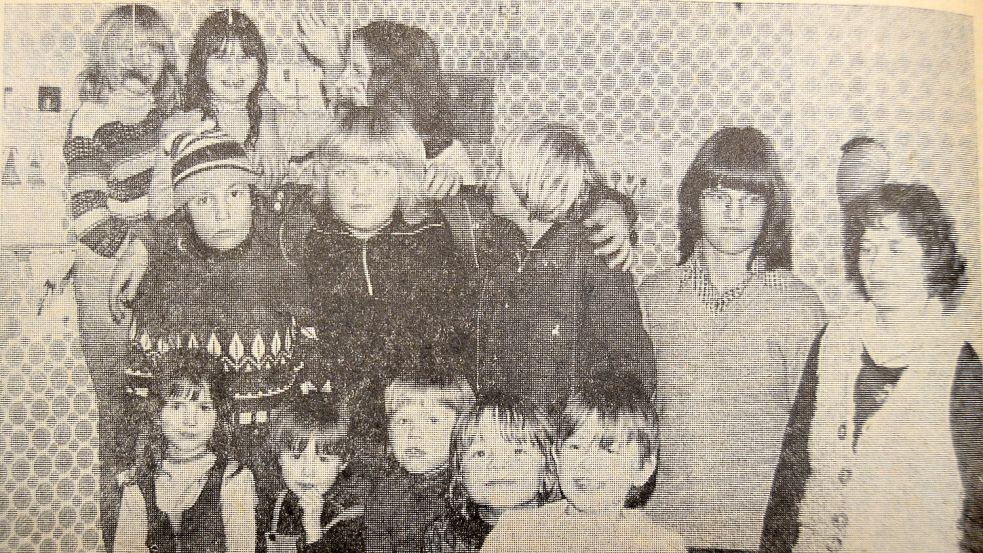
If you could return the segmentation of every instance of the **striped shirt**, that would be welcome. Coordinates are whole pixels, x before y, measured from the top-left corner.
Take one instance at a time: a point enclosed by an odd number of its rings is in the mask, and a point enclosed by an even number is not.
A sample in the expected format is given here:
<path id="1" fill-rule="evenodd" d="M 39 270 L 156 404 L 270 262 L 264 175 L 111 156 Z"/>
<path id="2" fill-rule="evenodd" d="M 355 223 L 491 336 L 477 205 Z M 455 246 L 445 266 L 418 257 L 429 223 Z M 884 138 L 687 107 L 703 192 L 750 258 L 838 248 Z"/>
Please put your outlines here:
<path id="1" fill-rule="evenodd" d="M 69 191 L 71 195 L 70 207 L 75 234 L 79 241 L 91 250 L 104 257 L 114 257 L 130 235 L 133 222 L 146 217 L 149 205 L 148 195 L 154 183 L 154 167 L 158 157 L 161 125 L 165 117 L 155 107 L 139 122 L 131 124 L 115 120 L 113 112 L 100 104 L 83 104 L 73 116 L 63 151 L 67 165 Z"/>

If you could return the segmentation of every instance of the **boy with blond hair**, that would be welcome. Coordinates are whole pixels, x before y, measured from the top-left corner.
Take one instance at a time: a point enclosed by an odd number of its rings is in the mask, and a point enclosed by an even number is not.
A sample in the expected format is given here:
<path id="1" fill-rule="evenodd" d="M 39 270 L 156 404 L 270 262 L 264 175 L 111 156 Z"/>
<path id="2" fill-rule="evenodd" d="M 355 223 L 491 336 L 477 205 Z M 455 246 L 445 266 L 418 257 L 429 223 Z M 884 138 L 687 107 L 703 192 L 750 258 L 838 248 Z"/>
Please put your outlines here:
<path id="1" fill-rule="evenodd" d="M 323 361 L 311 379 L 315 387 L 343 385 L 354 395 L 353 433 L 368 443 L 381 444 L 386 440 L 382 401 L 384 388 L 393 375 L 385 371 L 393 365 L 398 346 L 417 352 L 427 340 L 452 345 L 458 356 L 474 359 L 470 328 L 472 310 L 467 292 L 467 274 L 454 245 L 447 222 L 438 217 L 411 224 L 406 215 L 421 206 L 424 168 L 424 145 L 406 122 L 372 108 L 355 108 L 345 116 L 317 154 L 322 173 L 312 186 L 313 224 L 304 241 L 303 252 L 292 252 L 308 275 L 313 317 Z"/>
<path id="2" fill-rule="evenodd" d="M 427 345 L 417 353 L 405 350 L 395 370 L 397 375 L 385 389 L 384 397 L 388 428 L 388 448 L 387 469 L 366 502 L 366 550 L 370 552 L 417 552 L 422 550 L 424 529 L 442 512 L 443 502 L 449 483 L 448 465 L 451 433 L 458 419 L 475 404 L 473 388 L 461 374 L 458 358 L 445 347 Z"/>
<path id="3" fill-rule="evenodd" d="M 590 351 L 603 348 L 622 358 L 628 370 L 640 378 L 647 391 L 655 387 L 654 355 L 651 342 L 643 327 L 638 300 L 629 274 L 609 268 L 593 254 L 583 217 L 588 208 L 589 189 L 601 181 L 586 143 L 569 127 L 552 123 L 538 123 L 509 138 L 503 146 L 500 181 L 491 185 L 493 219 L 477 257 L 483 274 L 477 324 L 479 337 L 477 386 L 496 385 L 521 390 L 544 406 L 554 405 L 569 385 L 590 378 Z"/>

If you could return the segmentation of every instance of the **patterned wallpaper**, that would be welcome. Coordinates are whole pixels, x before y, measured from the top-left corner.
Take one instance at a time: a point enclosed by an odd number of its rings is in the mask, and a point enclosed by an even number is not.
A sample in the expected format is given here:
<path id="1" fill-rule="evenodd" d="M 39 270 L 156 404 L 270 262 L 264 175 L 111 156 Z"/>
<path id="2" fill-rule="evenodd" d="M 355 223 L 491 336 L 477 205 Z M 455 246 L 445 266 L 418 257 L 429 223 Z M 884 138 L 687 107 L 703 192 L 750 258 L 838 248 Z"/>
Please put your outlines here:
<path id="1" fill-rule="evenodd" d="M 842 278 L 840 219 L 833 188 L 839 145 L 858 133 L 882 138 L 891 153 L 893 178 L 923 182 L 936 189 L 956 219 L 974 283 L 963 300 L 967 324 L 979 330 L 979 217 L 971 20 L 966 17 L 909 9 L 776 5 L 518 0 L 367 1 L 314 3 L 345 21 L 390 18 L 420 26 L 436 39 L 447 71 L 480 72 L 495 79 L 495 137 L 489 144 L 467 144 L 483 177 L 496 173 L 496 138 L 523 123 L 546 116 L 579 126 L 606 170 L 646 176 L 646 184 L 634 195 L 641 214 L 641 245 L 636 273 L 652 271 L 675 260 L 675 188 L 700 144 L 722 125 L 755 125 L 776 140 L 793 194 L 796 227 L 795 260 L 798 273 L 819 291 L 831 312 L 837 312 Z M 17 217 L 4 210 L 5 243 L 42 237 L 55 248 L 26 253 L 2 252 L 0 298 L 0 551 L 88 551 L 96 544 L 94 397 L 80 354 L 71 295 L 57 299 L 41 318 L 35 317 L 37 288 L 45 271 L 66 262 L 64 209 L 57 206 Z M 3 190 L 5 200 L 27 201 L 40 190 L 54 198 L 63 197 L 60 147 L 68 117 L 76 105 L 73 79 L 80 67 L 86 36 L 105 8 L 91 5 L 9 5 L 4 6 L 4 73 L 6 93 L 3 129 L 3 161 L 16 145 L 15 167 L 25 184 Z M 271 52 L 274 94 L 289 96 L 281 72 L 303 63 L 295 38 L 294 14 L 313 5 L 308 1 L 247 0 L 226 2 L 197 1 L 158 5 L 176 30 L 180 52 L 187 53 L 195 27 L 211 11 L 231 5 L 255 17 Z M 40 85 L 64 87 L 62 113 L 38 114 L 36 94 Z M 31 172 L 40 171 L 47 185 L 28 184 Z"/>

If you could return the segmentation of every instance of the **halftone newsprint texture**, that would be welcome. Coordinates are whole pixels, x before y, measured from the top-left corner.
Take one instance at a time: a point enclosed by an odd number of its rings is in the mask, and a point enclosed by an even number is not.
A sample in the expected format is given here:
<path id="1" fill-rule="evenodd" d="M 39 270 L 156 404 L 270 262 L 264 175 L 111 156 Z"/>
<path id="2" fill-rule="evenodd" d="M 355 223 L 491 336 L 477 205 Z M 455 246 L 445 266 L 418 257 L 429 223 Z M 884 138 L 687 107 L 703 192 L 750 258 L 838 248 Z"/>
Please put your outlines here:
<path id="1" fill-rule="evenodd" d="M 294 0 L 148 2 L 172 33 L 182 82 L 199 25 L 215 12 L 243 14 L 256 25 L 266 52 L 266 103 L 303 118 L 276 131 L 310 136 L 333 85 L 305 54 L 297 20 L 313 11 L 327 24 L 355 30 L 385 19 L 426 31 L 438 51 L 451 147 L 423 137 L 429 164 L 445 147 L 470 160 L 478 196 L 500 194 L 503 143 L 539 119 L 566 123 L 584 140 L 612 193 L 606 206 L 636 214 L 628 317 L 652 340 L 661 418 L 661 461 L 654 485 L 639 486 L 652 496 L 640 510 L 615 509 L 611 520 L 589 513 L 591 477 L 572 477 L 567 442 L 589 431 L 568 407 L 560 433 L 550 430 L 539 475 L 553 489 L 532 499 L 535 511 L 496 512 L 466 478 L 467 441 L 423 477 L 385 454 L 387 439 L 373 435 L 360 450 L 369 460 L 350 459 L 352 485 L 325 505 L 322 551 L 376 550 L 386 536 L 397 551 L 507 551 L 608 551 L 757 550 L 780 551 L 983 551 L 983 385 L 980 381 L 980 218 L 972 18 L 908 8 L 646 1 L 420 0 L 317 2 Z M 0 125 L 0 551 L 76 552 L 104 550 L 104 535 L 119 538 L 122 500 L 154 498 L 152 474 L 127 494 L 106 471 L 106 452 L 130 460 L 107 413 L 127 404 L 118 360 L 103 356 L 126 349 L 126 325 L 111 330 L 104 305 L 113 252 L 128 239 L 103 212 L 137 220 L 160 195 L 134 159 L 163 147 L 147 136 L 162 110 L 122 123 L 80 108 L 80 79 L 102 18 L 117 5 L 4 3 L 3 113 Z M 174 512 L 205 513 L 206 528 L 176 522 L 150 502 L 139 506 L 143 524 L 136 550 L 209 551 L 237 550 L 230 503 L 209 496 Z M 752 219 L 756 202 L 764 202 L 757 222 L 764 237 L 777 217 L 786 220 L 787 249 L 728 266 L 712 237 L 728 242 L 746 219 L 710 230 L 712 210 Z M 552 272 L 523 282 L 500 267 L 461 272 L 479 290 L 505 288 L 507 299 L 486 309 L 484 295 L 465 308 L 493 316 L 475 323 L 479 329 L 490 320 L 516 320 L 507 298 L 536 298 Z M 286 336 L 313 340 L 294 320 L 293 328 L 229 341 L 227 328 L 213 348 L 206 331 L 195 339 L 209 352 L 261 360 L 280 351 Z M 271 551 L 295 551 L 268 538 L 270 497 L 276 497 L 276 456 L 243 451 L 256 483 L 258 545 Z M 687 208 L 679 190 L 691 165 L 713 175 L 756 156 L 752 142 L 762 136 L 764 156 L 781 177 L 755 181 L 760 165 L 712 184 L 698 184 Z M 567 324 L 588 334 L 564 312 L 538 335 L 539 313 L 529 310 L 530 334 L 514 344 L 519 351 L 548 350 Z M 621 432 L 631 417 L 608 417 L 608 437 L 590 442 L 612 455 L 642 451 L 640 432 Z M 295 155 L 279 177 L 281 183 L 318 175 L 316 155 Z M 355 275 L 372 297 L 403 281 L 371 276 L 365 248 Z M 204 472 L 202 496 L 239 493 L 238 473 L 218 484 Z M 855 204 L 858 228 L 843 233 L 850 186 L 873 190 Z M 758 129 L 730 149 L 717 131 L 730 127 Z M 524 250 L 529 257 L 570 236 L 555 231 Z M 503 243 L 471 241 L 465 265 Z M 266 406 L 251 406 L 244 414 L 255 427 L 268 424 Z M 840 162 L 851 155 L 863 176 L 851 185 Z M 298 514 L 286 527 L 305 540 L 309 521 Z M 535 443 L 536 424 L 527 420 L 515 443 Z M 959 269 L 954 250 L 966 260 L 960 294 L 950 292 Z M 409 254 L 429 255 L 427 239 L 406 242 Z M 390 486 L 393 514 L 372 505 Z M 262 137 L 244 143 L 249 156 L 270 146 Z M 605 304 L 589 305 L 590 319 L 605 320 Z M 379 264 L 410 256 L 386 250 Z M 268 209 L 282 212 L 281 197 L 271 194 Z M 368 73 L 382 55 L 368 51 Z M 512 405 L 481 396 L 478 405 Z M 363 395 L 386 388 L 354 385 Z M 531 202 L 528 187 L 512 197 Z M 622 412 L 642 408 L 623 399 Z M 559 263 L 546 252 L 541 267 Z"/>

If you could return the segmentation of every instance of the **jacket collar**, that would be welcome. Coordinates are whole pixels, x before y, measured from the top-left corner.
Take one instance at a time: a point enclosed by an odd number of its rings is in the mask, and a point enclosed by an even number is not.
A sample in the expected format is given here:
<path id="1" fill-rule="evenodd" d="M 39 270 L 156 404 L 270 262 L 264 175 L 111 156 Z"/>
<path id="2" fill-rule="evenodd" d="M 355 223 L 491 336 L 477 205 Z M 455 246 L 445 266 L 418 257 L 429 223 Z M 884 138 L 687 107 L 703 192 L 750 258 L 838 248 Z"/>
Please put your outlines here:
<path id="1" fill-rule="evenodd" d="M 561 267 L 567 265 L 570 259 L 576 255 L 578 245 L 584 234 L 583 227 L 575 222 L 558 222 L 548 229 L 534 244 L 530 245 L 526 242 L 525 236 L 516 224 L 498 216 L 493 216 L 492 233 L 493 246 L 495 250 L 506 255 L 510 258 L 517 256 L 523 259 L 539 260 L 543 266 Z"/>
<path id="2" fill-rule="evenodd" d="M 360 238 L 353 234 L 350 228 L 327 210 L 323 213 L 315 217 L 315 223 L 312 232 L 325 235 L 340 236 L 347 237 L 355 241 L 366 241 L 385 236 L 401 236 L 414 235 L 426 230 L 437 227 L 441 227 L 445 225 L 444 221 L 438 218 L 430 218 L 417 223 L 409 223 L 402 216 L 399 211 L 395 212 L 391 221 L 376 233 L 368 238 Z"/>

